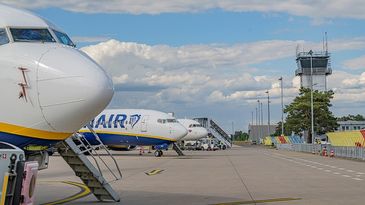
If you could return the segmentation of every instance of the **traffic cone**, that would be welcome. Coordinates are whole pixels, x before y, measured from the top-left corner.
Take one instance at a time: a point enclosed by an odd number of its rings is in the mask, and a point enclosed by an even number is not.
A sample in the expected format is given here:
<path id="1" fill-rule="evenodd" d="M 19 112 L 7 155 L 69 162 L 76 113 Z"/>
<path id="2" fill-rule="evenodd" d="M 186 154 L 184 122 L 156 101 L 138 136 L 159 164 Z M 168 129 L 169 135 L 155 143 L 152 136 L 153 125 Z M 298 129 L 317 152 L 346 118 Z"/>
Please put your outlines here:
<path id="1" fill-rule="evenodd" d="M 334 156 L 334 150 L 331 150 L 330 155 L 331 158 L 335 157 Z"/>
<path id="2" fill-rule="evenodd" d="M 322 156 L 327 156 L 327 151 L 325 147 L 324 147 L 322 151 Z"/>

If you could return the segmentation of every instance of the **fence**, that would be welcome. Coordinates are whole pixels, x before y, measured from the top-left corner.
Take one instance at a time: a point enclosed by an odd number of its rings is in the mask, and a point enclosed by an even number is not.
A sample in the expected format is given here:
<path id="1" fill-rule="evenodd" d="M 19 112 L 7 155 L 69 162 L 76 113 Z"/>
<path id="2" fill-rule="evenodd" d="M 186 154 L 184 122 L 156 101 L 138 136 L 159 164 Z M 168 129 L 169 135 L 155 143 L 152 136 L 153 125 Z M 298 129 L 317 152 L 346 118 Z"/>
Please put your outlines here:
<path id="1" fill-rule="evenodd" d="M 324 147 L 326 147 L 329 155 L 332 150 L 334 152 L 334 156 L 336 157 L 340 157 L 353 159 L 364 160 L 365 162 L 365 148 L 361 147 L 338 146 L 325 145 L 315 144 L 316 145 L 308 144 L 277 144 L 276 146 L 278 149 L 292 151 L 301 152 L 305 152 L 319 154 Z"/>

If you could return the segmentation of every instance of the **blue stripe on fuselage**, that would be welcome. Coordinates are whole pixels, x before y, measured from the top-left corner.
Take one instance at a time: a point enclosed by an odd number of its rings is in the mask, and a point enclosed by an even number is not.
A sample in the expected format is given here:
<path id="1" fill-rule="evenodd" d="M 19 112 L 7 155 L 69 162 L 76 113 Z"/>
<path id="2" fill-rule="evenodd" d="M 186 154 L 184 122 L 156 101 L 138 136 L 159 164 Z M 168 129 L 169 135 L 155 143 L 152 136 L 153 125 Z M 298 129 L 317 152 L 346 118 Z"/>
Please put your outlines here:
<path id="1" fill-rule="evenodd" d="M 98 133 L 98 137 L 99 136 L 101 141 L 106 145 L 124 145 L 143 146 L 156 145 L 165 144 L 163 143 L 169 144 L 173 142 L 171 141 L 161 139 L 145 137 L 137 136 L 124 135 L 120 134 L 99 133 Z M 82 133 L 90 143 L 95 145 L 99 144 L 96 140 L 92 133 L 88 132 L 84 132 Z"/>
<path id="2" fill-rule="evenodd" d="M 22 149 L 27 146 L 30 145 L 48 146 L 52 146 L 58 142 L 60 141 L 58 140 L 51 140 L 34 138 L 13 134 L 8 133 L 4 132 L 0 132 L 0 141 L 9 143 Z"/>

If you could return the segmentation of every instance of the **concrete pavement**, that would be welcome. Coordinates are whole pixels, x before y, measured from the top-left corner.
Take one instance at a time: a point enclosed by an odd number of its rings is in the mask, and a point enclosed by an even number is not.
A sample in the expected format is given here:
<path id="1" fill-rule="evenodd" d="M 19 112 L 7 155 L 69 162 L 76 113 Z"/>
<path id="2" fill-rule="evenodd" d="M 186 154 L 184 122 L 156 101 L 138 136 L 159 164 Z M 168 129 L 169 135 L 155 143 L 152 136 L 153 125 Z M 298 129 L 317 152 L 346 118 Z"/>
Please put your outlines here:
<path id="1" fill-rule="evenodd" d="M 364 203 L 365 197 L 363 193 L 365 189 L 365 166 L 364 162 L 325 158 L 310 154 L 267 149 L 257 146 L 247 147 L 238 147 L 223 151 L 185 151 L 186 157 L 177 157 L 173 151 L 165 152 L 163 157 L 157 158 L 150 154 L 139 156 L 136 151 L 124 152 L 115 152 L 117 160 L 123 172 L 123 180 L 112 185 L 120 194 L 122 201 L 116 204 L 230 204 L 356 204 Z M 60 156 L 53 156 L 50 160 L 50 168 L 39 173 L 36 196 L 38 203 L 43 204 L 68 197 L 79 192 L 81 188 L 61 182 L 65 181 L 80 182 Z M 90 195 L 66 204 L 103 204 L 96 201 L 95 197 Z M 160 170 L 160 173 L 149 175 L 145 174 L 155 170 Z"/>

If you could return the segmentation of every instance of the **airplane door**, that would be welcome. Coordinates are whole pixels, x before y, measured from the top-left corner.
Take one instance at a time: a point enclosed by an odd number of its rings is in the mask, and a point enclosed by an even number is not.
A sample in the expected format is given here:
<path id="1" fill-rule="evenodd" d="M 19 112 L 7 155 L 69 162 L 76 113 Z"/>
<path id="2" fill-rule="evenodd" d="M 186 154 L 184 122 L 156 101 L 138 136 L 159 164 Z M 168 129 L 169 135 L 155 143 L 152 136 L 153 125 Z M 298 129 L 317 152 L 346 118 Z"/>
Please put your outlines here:
<path id="1" fill-rule="evenodd" d="M 143 117 L 141 123 L 141 132 L 147 132 L 147 129 L 148 125 L 147 127 L 148 122 L 147 124 L 149 117 L 150 116 L 146 115 L 144 116 Z"/>

